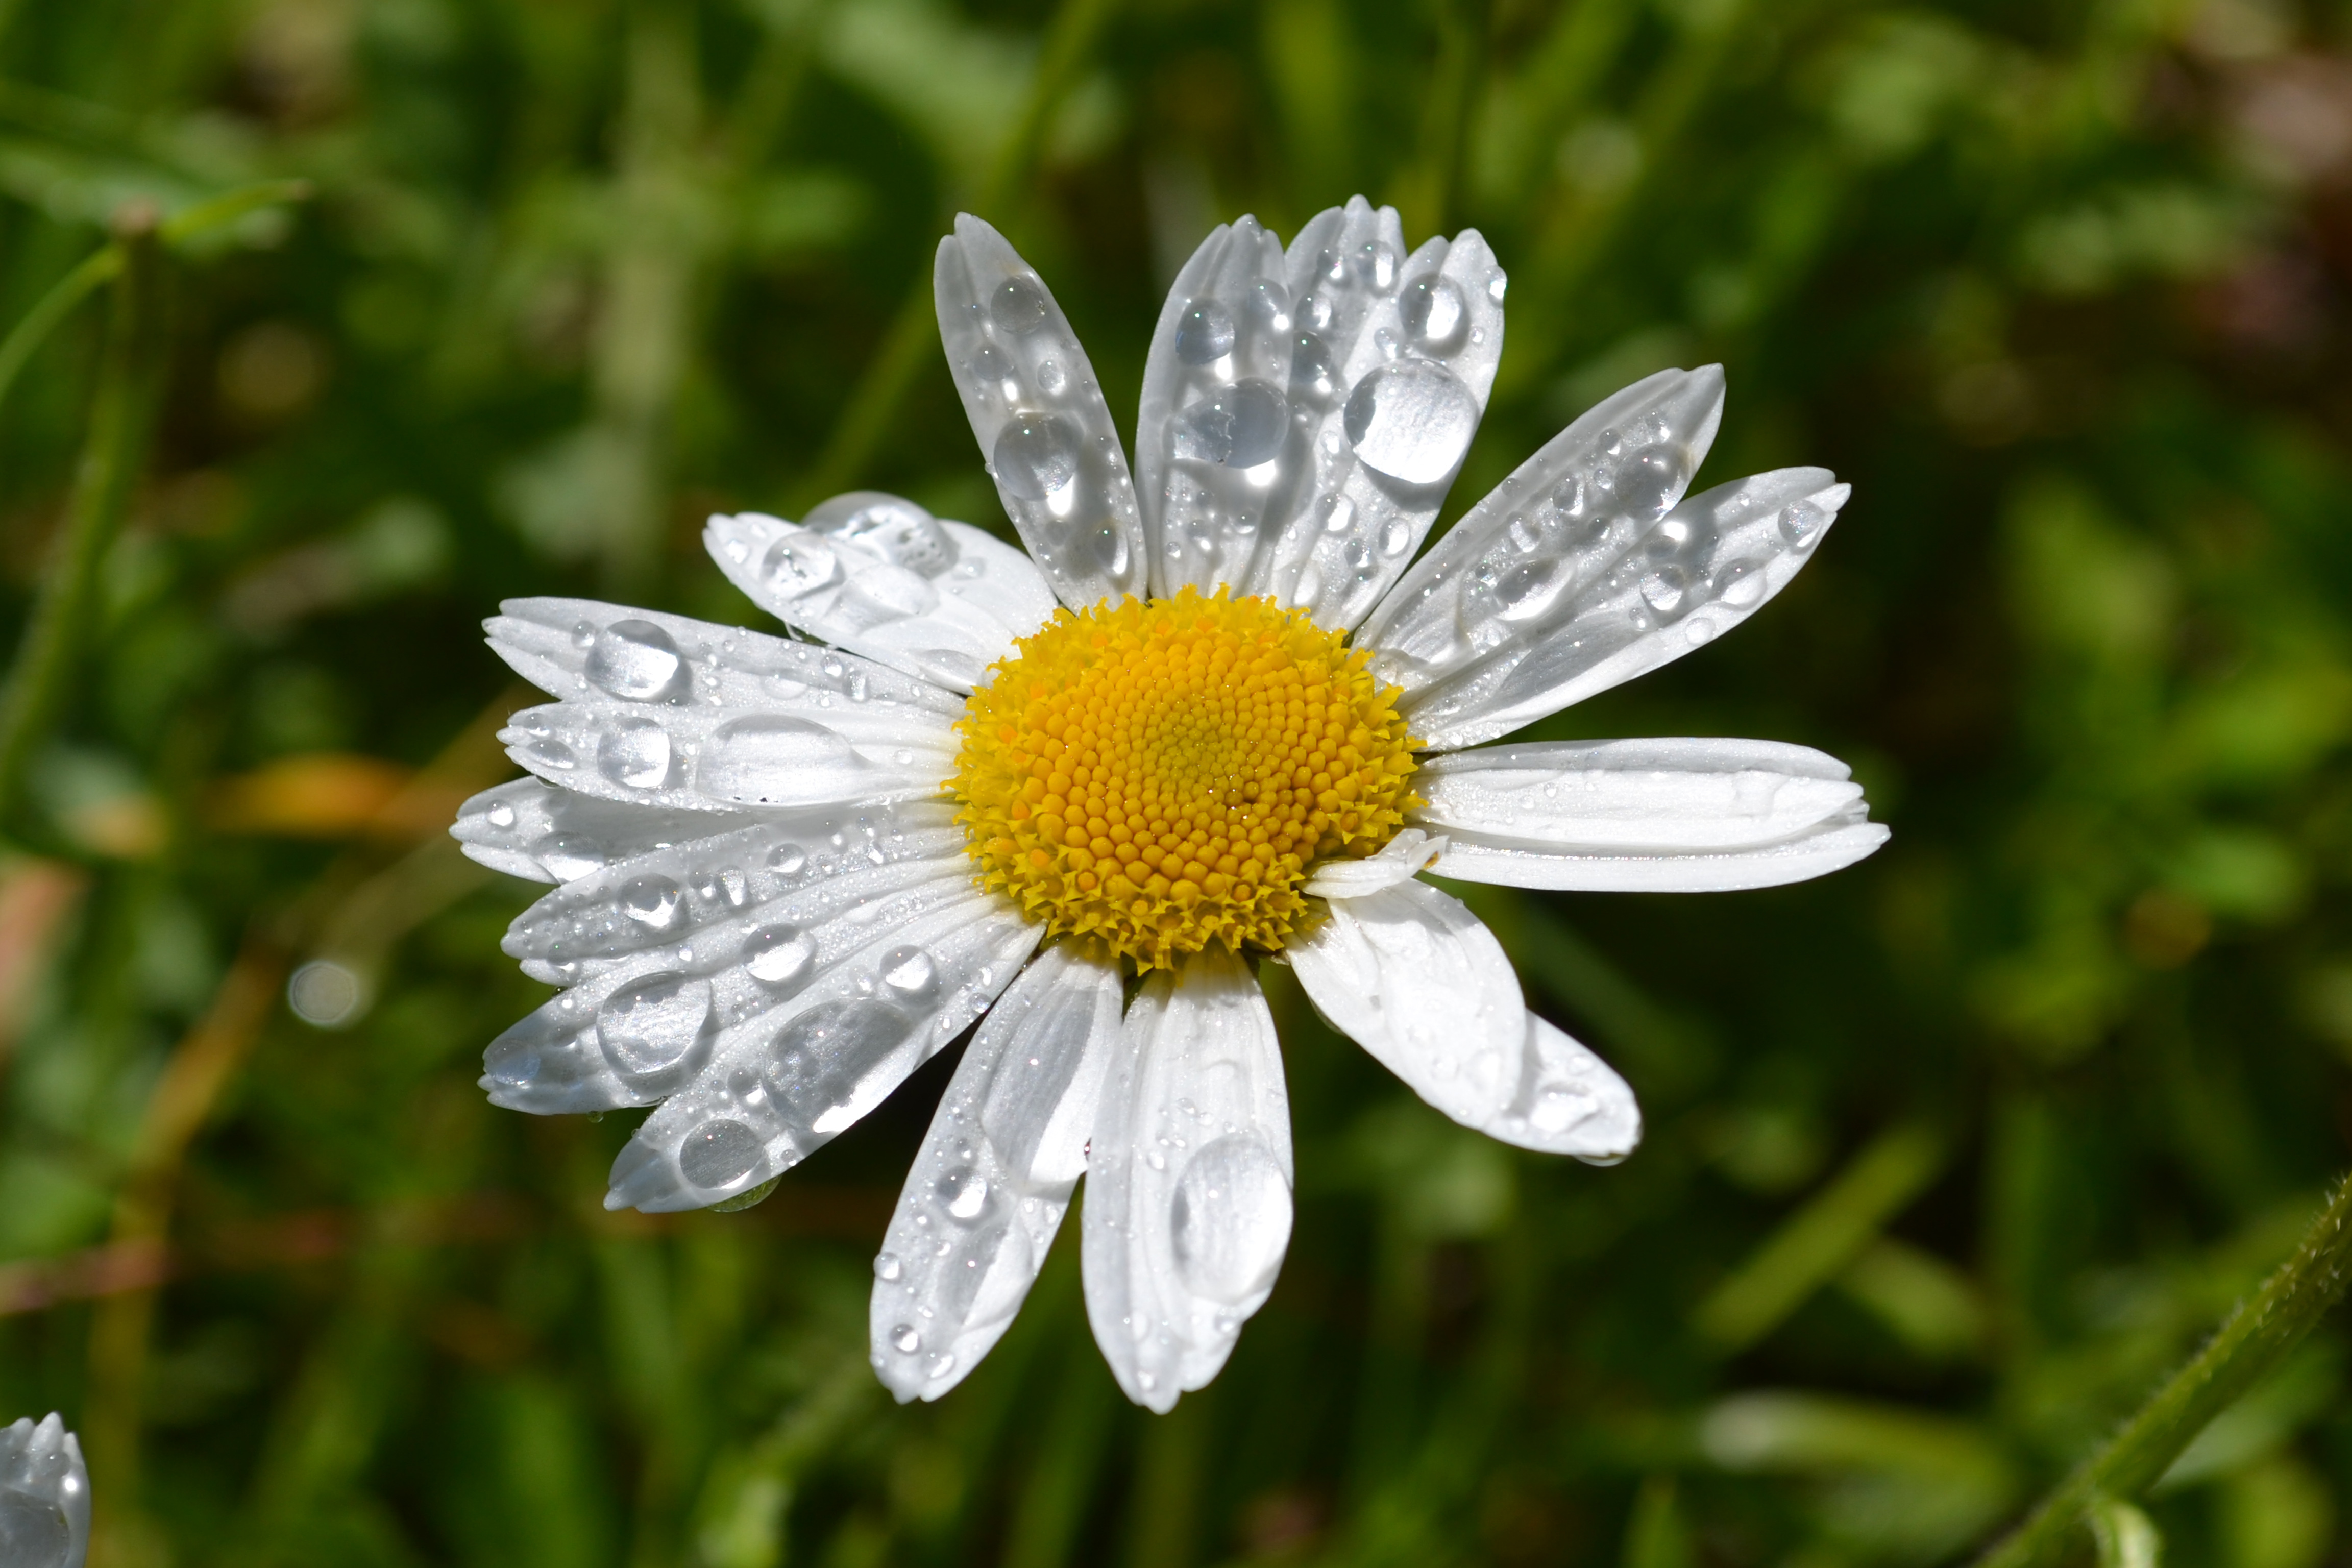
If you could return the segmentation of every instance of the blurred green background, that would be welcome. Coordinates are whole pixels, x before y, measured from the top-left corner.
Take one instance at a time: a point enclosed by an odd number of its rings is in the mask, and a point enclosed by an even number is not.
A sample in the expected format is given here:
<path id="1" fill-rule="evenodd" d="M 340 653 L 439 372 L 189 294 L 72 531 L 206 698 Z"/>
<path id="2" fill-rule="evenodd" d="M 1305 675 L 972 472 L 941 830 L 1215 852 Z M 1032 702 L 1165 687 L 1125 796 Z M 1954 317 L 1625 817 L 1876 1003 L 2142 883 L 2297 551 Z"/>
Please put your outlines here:
<path id="1" fill-rule="evenodd" d="M 2352 1137 L 2352 9 L 2278 0 L 0 0 L 0 329 L 18 321 L 139 210 L 173 216 L 273 179 L 309 192 L 164 244 L 152 271 L 153 421 L 111 424 L 125 519 L 93 574 L 85 638 L 0 783 L 0 1419 L 60 1408 L 89 1446 L 110 1568 L 123 1564 L 1923 1564 L 1966 1555 L 2090 1446 L 2287 1249 Z M 755 617 L 698 551 L 700 517 L 876 485 L 1002 528 L 930 325 L 929 250 L 960 206 L 1001 225 L 1055 288 L 1126 422 L 1164 283 L 1210 224 L 1250 210 L 1284 233 L 1357 190 L 1402 208 L 1409 239 L 1475 224 L 1513 275 L 1504 371 L 1450 517 L 1598 395 L 1662 365 L 1725 362 L 1732 395 L 1706 482 L 1781 464 L 1832 464 L 1856 497 L 1808 573 L 1735 638 L 1550 721 L 1554 736 L 1726 733 L 1806 742 L 1853 762 L 1894 843 L 1824 883 L 1705 898 L 1466 894 L 1504 934 L 1537 1005 L 1619 1064 L 1650 1115 L 1646 1146 L 1608 1172 L 1530 1157 L 1454 1129 L 1277 987 L 1298 1133 L 1299 1226 L 1279 1289 L 1218 1383 L 1157 1419 L 1120 1401 L 1085 1331 L 1071 1231 L 991 1362 L 937 1407 L 895 1408 L 866 1367 L 867 1267 L 947 1062 L 740 1215 L 605 1215 L 603 1173 L 626 1125 L 493 1111 L 474 1085 L 482 1045 L 541 998 L 497 947 L 534 889 L 473 868 L 441 833 L 458 798 L 510 773 L 489 733 L 522 696 L 478 638 L 502 595 L 587 592 L 730 621 Z M 2206 1432 L 2150 1504 L 2176 1563 L 2292 1568 L 2352 1560 L 2352 1424 L 2336 1326 Z M 61 318 L 0 404 L 0 647 L 20 645 L 69 513 L 106 349 L 111 285 Z"/>

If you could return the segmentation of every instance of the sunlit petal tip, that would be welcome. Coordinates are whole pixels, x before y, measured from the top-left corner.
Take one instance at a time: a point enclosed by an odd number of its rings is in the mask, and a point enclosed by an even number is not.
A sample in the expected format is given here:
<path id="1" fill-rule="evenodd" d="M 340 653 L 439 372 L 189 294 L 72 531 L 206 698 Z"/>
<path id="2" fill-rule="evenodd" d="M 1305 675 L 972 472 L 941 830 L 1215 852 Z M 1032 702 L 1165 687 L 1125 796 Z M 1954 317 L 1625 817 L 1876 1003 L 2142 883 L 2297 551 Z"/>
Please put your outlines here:
<path id="1" fill-rule="evenodd" d="M 54 1412 L 37 1422 L 26 1416 L 0 1430 L 0 1544 L 9 1549 L 7 1562 L 26 1568 L 80 1568 L 89 1548 L 91 1507 L 89 1477 L 76 1436 Z"/>
<path id="2" fill-rule="evenodd" d="M 959 1064 L 910 1171 L 875 1266 L 870 1310 L 871 1356 L 877 1375 L 900 1401 L 939 1398 L 970 1373 L 1010 1325 L 1044 1261 L 1076 1188 L 1119 1027 L 1124 986 L 1116 970 L 1073 957 L 1068 947 L 1056 947 L 1033 963 L 989 1015 Z"/>

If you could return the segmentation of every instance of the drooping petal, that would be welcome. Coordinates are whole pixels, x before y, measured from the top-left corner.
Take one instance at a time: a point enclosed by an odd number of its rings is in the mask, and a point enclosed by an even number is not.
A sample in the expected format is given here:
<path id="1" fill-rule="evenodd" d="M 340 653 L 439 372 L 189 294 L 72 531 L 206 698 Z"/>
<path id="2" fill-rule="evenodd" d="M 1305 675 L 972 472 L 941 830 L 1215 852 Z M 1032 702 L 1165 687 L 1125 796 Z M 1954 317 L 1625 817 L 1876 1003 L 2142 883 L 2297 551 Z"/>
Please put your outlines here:
<path id="1" fill-rule="evenodd" d="M 1360 897 L 1411 880 L 1444 852 L 1446 838 L 1410 827 L 1399 831 L 1375 855 L 1360 859 L 1334 858 L 1318 864 L 1300 889 L 1309 896 L 1328 899 Z"/>
<path id="2" fill-rule="evenodd" d="M 1330 899 L 1328 917 L 1285 949 L 1307 995 L 1330 1024 L 1355 1040 L 1433 1106 L 1465 1125 L 1483 1129 L 1503 1114 L 1518 1091 L 1525 1052 L 1525 1005 L 1513 966 L 1492 934 L 1462 902 L 1423 882 L 1407 881 L 1363 896 Z"/>
<path id="3" fill-rule="evenodd" d="M 879 492 L 859 490 L 822 502 L 798 525 L 760 513 L 712 516 L 705 530 L 706 547 L 724 574 L 754 602 L 789 625 L 950 689 L 969 692 L 990 664 L 1013 653 L 1013 640 L 1035 631 L 1053 612 L 1054 595 L 1025 553 L 966 523 L 935 518 L 915 503 Z"/>
<path id="4" fill-rule="evenodd" d="M 1289 386 L 1295 333 L 1281 245 L 1252 216 L 1213 230 L 1176 277 L 1150 342 L 1138 420 L 1137 483 L 1155 595 L 1169 597 L 1187 584 L 1208 593 L 1223 583 L 1244 588 L 1269 532 L 1268 507 L 1284 500 L 1284 464 L 1309 449 L 1304 437 L 1294 443 Z"/>
<path id="5" fill-rule="evenodd" d="M 60 1416 L 54 1412 L 37 1423 L 26 1416 L 0 1430 L 0 1558 L 14 1568 L 80 1568 L 89 1547 L 91 1507 L 89 1479 L 76 1436 L 66 1429 Z"/>
<path id="6" fill-rule="evenodd" d="M 962 1381 L 1008 1328 L 1037 1274 L 1075 1191 L 1120 1025 L 1124 984 L 1117 970 L 1077 958 L 1067 945 L 1052 948 L 1032 963 L 983 1020 L 943 1097 L 909 1174 L 876 1264 L 870 1318 L 873 1365 L 899 1400 L 935 1399 Z"/>
<path id="7" fill-rule="evenodd" d="M 478 794 L 462 805 L 450 832 L 468 857 L 500 872 L 541 882 L 562 883 L 659 847 L 736 830 L 759 821 L 756 814 L 663 810 L 583 795 L 526 776 Z"/>
<path id="8" fill-rule="evenodd" d="M 969 215 L 958 215 L 955 232 L 940 245 L 935 268 L 935 301 L 943 347 L 959 394 L 1008 515 L 1060 600 L 1074 609 L 1148 591 L 1149 558 L 1131 479 L 1113 421 L 1085 351 L 1041 278 L 991 226 Z"/>
<path id="9" fill-rule="evenodd" d="M 1297 326 L 1292 369 L 1293 405 L 1303 416 L 1286 461 L 1286 497 L 1267 568 L 1252 586 L 1308 609 L 1322 626 L 1354 626 L 1412 561 L 1460 466 L 1486 406 L 1502 346 L 1504 275 L 1476 231 L 1428 240 L 1407 258 L 1393 209 L 1372 210 L 1358 198 L 1309 222 L 1289 247 L 1286 264 Z"/>
<path id="10" fill-rule="evenodd" d="M 1783 841 L 1743 849 L 1678 852 L 1579 852 L 1485 843 L 1478 835 L 1450 829 L 1448 847 L 1431 868 L 1434 875 L 1488 884 L 1557 890 L 1679 892 L 1717 892 L 1774 887 L 1824 876 L 1866 858 L 1888 840 L 1888 828 L 1867 819 L 1860 804 Z"/>
<path id="11" fill-rule="evenodd" d="M 833 976 L 852 989 L 866 966 L 904 947 L 907 963 L 923 940 L 915 928 L 945 905 L 962 910 L 973 897 L 967 862 L 943 805 L 923 803 L 841 814 L 837 819 L 803 815 L 650 852 L 572 882 L 519 916 L 505 942 L 532 978 L 569 987 L 500 1035 L 486 1050 L 483 1086 L 494 1104 L 546 1115 L 651 1103 L 693 1079 L 729 1040 L 780 1026 L 793 1010 L 816 1003 Z"/>
<path id="12" fill-rule="evenodd" d="M 1215 945 L 1191 957 L 1178 975 L 1156 972 L 1129 1007 L 1096 1125 L 1084 1205 L 1082 1262 L 1088 1316 L 1099 1347 L 1129 1399 L 1165 1413 L 1183 1392 L 1203 1386 L 1223 1364 L 1244 1322 L 1269 1296 L 1292 1229 L 1293 1169 L 1286 1097 L 1273 1019 L 1254 977 L 1240 959 Z"/>
<path id="13" fill-rule="evenodd" d="M 1478 845 L 1580 851 L 1670 853 L 1750 848 L 1778 843 L 1817 826 L 1861 804 L 1863 792 L 1842 763 L 1816 750 L 1780 742 L 1707 738 L 1516 744 L 1427 758 L 1413 778 L 1423 802 L 1412 819 Z"/>
<path id="14" fill-rule="evenodd" d="M 973 890 L 967 876 L 961 887 L 935 885 L 894 900 L 921 912 L 893 921 L 892 900 L 882 900 L 871 927 L 891 929 L 822 974 L 780 1008 L 719 1032 L 704 1069 L 646 1118 L 614 1163 L 605 1207 L 662 1212 L 695 1208 L 724 1200 L 790 1168 L 867 1113 L 914 1069 L 972 1022 L 1013 978 L 1043 933 L 1000 897 Z M 839 922 L 808 932 L 824 943 L 836 940 Z"/>

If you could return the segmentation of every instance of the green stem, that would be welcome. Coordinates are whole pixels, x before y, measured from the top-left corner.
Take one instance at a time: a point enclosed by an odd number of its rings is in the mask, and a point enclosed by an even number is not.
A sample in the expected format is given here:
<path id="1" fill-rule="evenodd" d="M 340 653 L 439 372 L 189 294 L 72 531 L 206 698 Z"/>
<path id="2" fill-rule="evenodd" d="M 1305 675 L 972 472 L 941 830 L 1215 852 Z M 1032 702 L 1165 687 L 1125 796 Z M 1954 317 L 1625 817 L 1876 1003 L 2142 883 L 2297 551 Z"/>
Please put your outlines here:
<path id="1" fill-rule="evenodd" d="M 28 760 L 55 715 L 82 643 L 100 564 L 115 535 L 141 470 L 164 355 L 158 234 L 151 209 L 126 216 L 115 244 L 114 305 L 85 444 L 79 461 L 58 552 L 0 700 L 0 822 L 5 822 L 16 805 Z"/>
<path id="2" fill-rule="evenodd" d="M 2021 1527 L 1980 1559 L 1977 1568 L 2043 1568 L 2080 1543 L 2082 1530 L 2095 1510 L 2114 1500 L 2127 1502 L 2146 1492 L 2206 1425 L 2274 1366 L 2343 1296 L 2352 1278 L 2352 1177 L 2340 1184 L 2294 1253 L 2250 1300 L 2241 1304 L 2202 1350 L 2157 1392 L 2107 1444 L 2048 1496 Z"/>
<path id="3" fill-rule="evenodd" d="M 930 268 L 924 267 L 916 280 L 795 500 L 801 507 L 839 490 L 863 472 L 890 426 L 936 339 Z M 972 204 L 982 214 L 998 213 L 1032 173 L 1056 110 L 1110 17 L 1117 0 L 1063 0 L 1046 35 L 1024 107 Z"/>

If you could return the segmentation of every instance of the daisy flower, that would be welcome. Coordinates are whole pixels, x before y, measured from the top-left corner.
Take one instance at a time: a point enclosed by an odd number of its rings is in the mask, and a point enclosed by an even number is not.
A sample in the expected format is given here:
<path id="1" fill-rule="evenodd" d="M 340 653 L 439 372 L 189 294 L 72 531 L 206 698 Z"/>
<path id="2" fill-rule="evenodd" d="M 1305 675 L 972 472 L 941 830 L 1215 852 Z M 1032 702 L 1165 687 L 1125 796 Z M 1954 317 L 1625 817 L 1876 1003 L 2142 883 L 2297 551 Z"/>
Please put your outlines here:
<path id="1" fill-rule="evenodd" d="M 878 492 L 836 496 L 796 523 L 756 513 L 711 518 L 705 539 L 722 573 L 804 641 L 579 600 L 516 600 L 487 625 L 493 648 L 558 702 L 518 713 L 502 738 L 530 775 L 469 801 L 453 831 L 485 864 L 561 885 L 514 921 L 505 950 L 562 993 L 490 1045 L 483 1084 L 496 1104 L 541 1114 L 655 1105 L 614 1164 L 606 1206 L 666 1211 L 751 1202 L 977 1020 L 873 1266 L 872 1362 L 900 1400 L 944 1394 L 993 1346 L 1027 1293 L 1083 1174 L 1083 1283 L 1094 1335 L 1128 1395 L 1161 1412 L 1213 1376 L 1271 1289 L 1292 1229 L 1294 1173 L 1282 1058 L 1255 966 L 1286 962 L 1319 1012 L 1450 1118 L 1514 1144 L 1606 1164 L 1633 1149 L 1641 1120 L 1628 1086 L 1591 1052 L 1528 1008 L 1502 948 L 1469 910 L 1419 873 L 1535 889 L 1706 890 L 1781 884 L 1843 867 L 1883 842 L 1843 765 L 1801 746 L 1721 739 L 1484 743 L 1706 644 L 1782 588 L 1821 540 L 1849 490 L 1822 468 L 1786 468 L 1684 496 L 1721 413 L 1720 368 L 1651 375 L 1580 417 L 1415 559 L 1476 428 L 1501 352 L 1506 278 L 1475 231 L 1405 251 L 1396 212 L 1357 199 L 1312 219 L 1287 249 L 1251 217 L 1213 231 L 1178 276 L 1148 353 L 1133 476 L 1089 361 L 1043 280 L 988 224 L 963 216 L 936 258 L 937 315 L 956 386 L 1023 549 Z"/>
<path id="2" fill-rule="evenodd" d="M 0 1429 L 0 1563 L 14 1568 L 81 1568 L 87 1554 L 90 1525 L 89 1479 L 76 1436 L 54 1412 L 37 1423 L 24 1417 Z"/>

